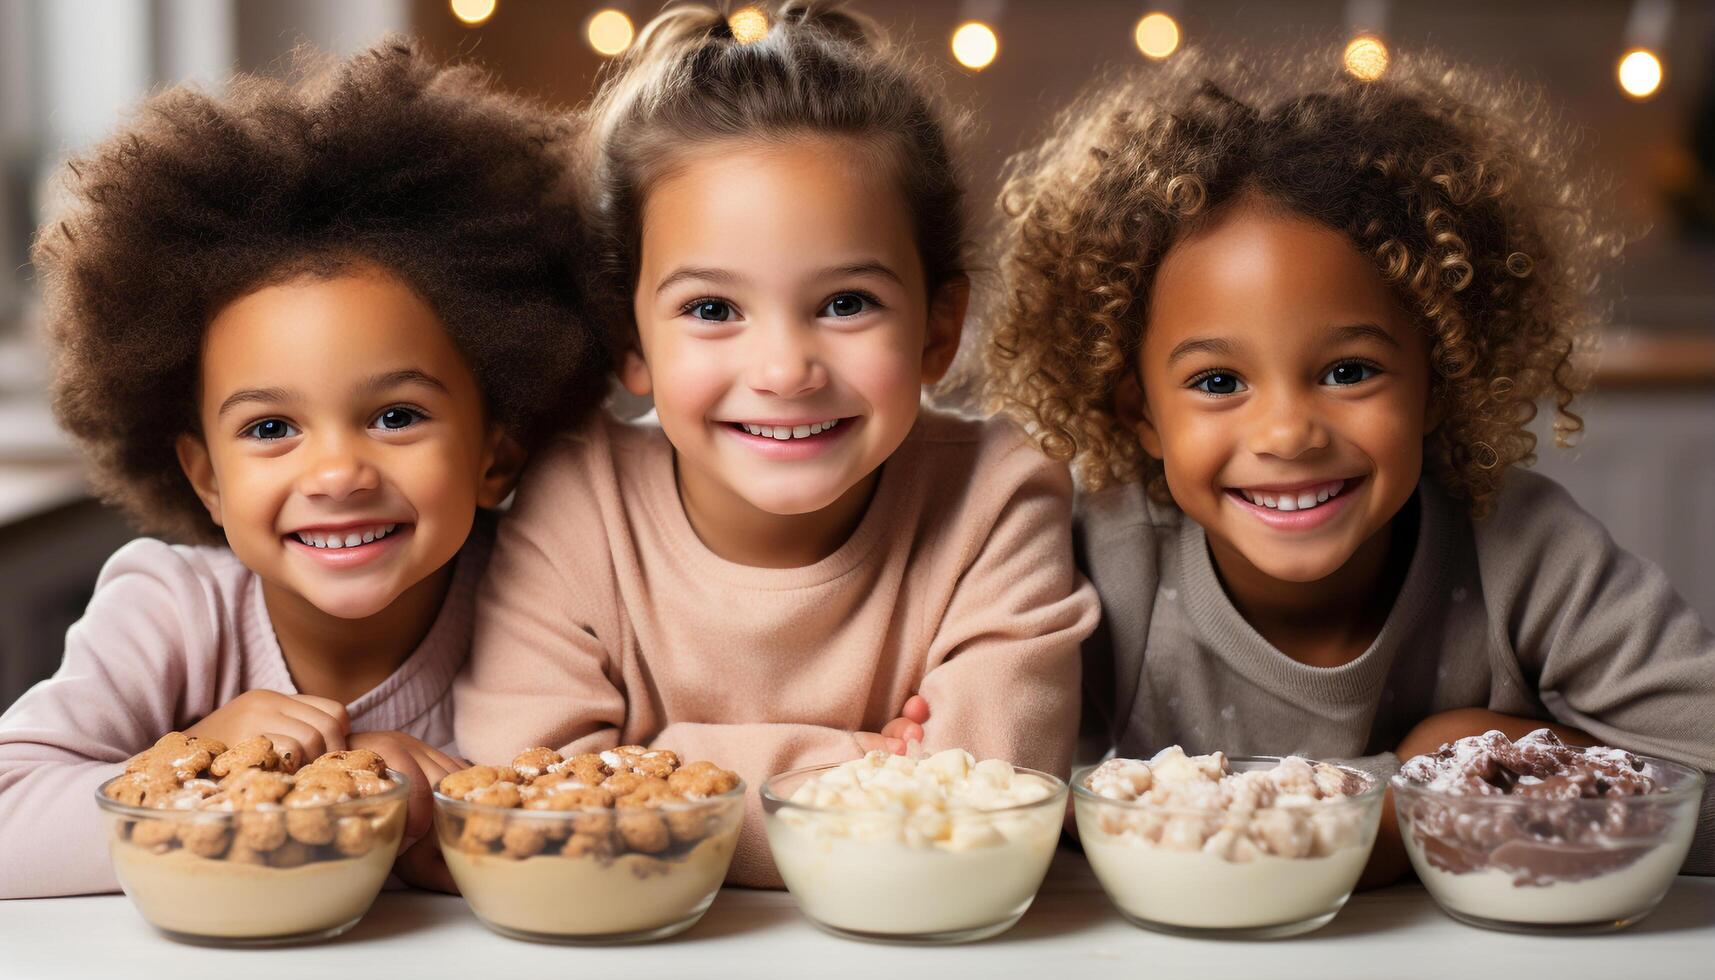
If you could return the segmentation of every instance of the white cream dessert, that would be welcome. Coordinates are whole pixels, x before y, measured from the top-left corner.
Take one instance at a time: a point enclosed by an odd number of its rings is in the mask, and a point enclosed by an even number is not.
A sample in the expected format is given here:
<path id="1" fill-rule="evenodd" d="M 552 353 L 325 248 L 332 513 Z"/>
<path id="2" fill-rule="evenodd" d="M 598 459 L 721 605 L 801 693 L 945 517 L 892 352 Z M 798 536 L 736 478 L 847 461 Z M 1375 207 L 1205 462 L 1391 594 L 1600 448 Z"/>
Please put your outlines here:
<path id="1" fill-rule="evenodd" d="M 1119 908 L 1136 921 L 1185 929 L 1244 930 L 1319 923 L 1344 904 L 1367 860 L 1379 817 L 1379 786 L 1356 771 L 1294 757 L 1246 765 L 1236 772 L 1222 752 L 1190 757 L 1173 745 L 1149 760 L 1114 759 L 1090 772 L 1076 797 L 1075 810 L 1082 844 L 1099 881 Z"/>
<path id="2" fill-rule="evenodd" d="M 542 746 L 521 752 L 508 766 L 474 766 L 443 778 L 436 802 L 436 824 L 449 869 L 474 913 L 493 929 L 527 938 L 590 942 L 659 938 L 695 924 L 718 892 L 736 847 L 743 811 L 742 784 L 737 775 L 705 761 L 684 766 L 671 751 L 626 745 L 610 751 L 567 757 Z"/>
<path id="3" fill-rule="evenodd" d="M 1002 760 L 977 761 L 970 753 L 952 748 L 920 759 L 878 752 L 804 777 L 767 816 L 766 829 L 777 868 L 806 915 L 825 926 L 856 933 L 896 937 L 946 935 L 1010 924 L 1028 908 L 1052 858 L 1063 817 L 1064 785 L 1050 777 L 1017 769 Z"/>
<path id="4" fill-rule="evenodd" d="M 1425 887 L 1449 911 L 1487 925 L 1610 928 L 1636 919 L 1654 907 L 1670 886 L 1694 835 L 1702 778 L 1695 770 L 1604 746 L 1582 748 L 1566 745 L 1548 729 L 1540 729 L 1514 741 L 1497 731 L 1460 739 L 1405 762 L 1393 785 L 1406 849 Z"/>

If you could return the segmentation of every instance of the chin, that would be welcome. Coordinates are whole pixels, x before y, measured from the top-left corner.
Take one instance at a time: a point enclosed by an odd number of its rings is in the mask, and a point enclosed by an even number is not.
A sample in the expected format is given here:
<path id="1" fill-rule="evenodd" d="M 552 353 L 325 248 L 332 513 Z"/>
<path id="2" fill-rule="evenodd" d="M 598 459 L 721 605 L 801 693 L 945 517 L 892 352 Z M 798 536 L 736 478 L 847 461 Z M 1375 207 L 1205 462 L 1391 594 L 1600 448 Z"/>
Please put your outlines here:
<path id="1" fill-rule="evenodd" d="M 762 511 L 779 516 L 795 516 L 814 513 L 828 507 L 838 500 L 838 495 L 804 494 L 801 489 L 785 492 L 767 492 L 747 493 L 741 494 L 751 505 Z"/>
<path id="2" fill-rule="evenodd" d="M 304 598 L 326 615 L 345 620 L 363 620 L 378 614 L 388 608 L 397 596 L 393 594 L 354 594 L 350 591 L 340 590 L 328 590 L 326 595 L 311 592 L 303 593 Z"/>

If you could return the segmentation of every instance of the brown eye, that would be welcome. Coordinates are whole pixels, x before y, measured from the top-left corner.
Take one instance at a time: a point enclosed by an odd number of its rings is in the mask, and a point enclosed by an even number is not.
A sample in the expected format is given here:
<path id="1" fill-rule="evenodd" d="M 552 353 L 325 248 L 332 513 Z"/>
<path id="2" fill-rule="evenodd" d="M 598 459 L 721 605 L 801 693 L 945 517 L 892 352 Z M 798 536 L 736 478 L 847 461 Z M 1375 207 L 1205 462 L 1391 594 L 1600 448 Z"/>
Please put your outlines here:
<path id="1" fill-rule="evenodd" d="M 822 315 L 839 318 L 843 318 L 855 316 L 865 311 L 868 306 L 868 302 L 863 296 L 853 293 L 843 293 L 835 296 L 822 309 Z"/>
<path id="2" fill-rule="evenodd" d="M 1236 393 L 1240 388 L 1240 380 L 1235 376 L 1227 373 L 1217 372 L 1202 377 L 1192 386 L 1199 390 L 1216 395 L 1224 395 Z"/>
<path id="3" fill-rule="evenodd" d="M 730 305 L 722 300 L 700 300 L 688 310 L 695 318 L 713 322 L 724 322 L 730 319 L 732 311 Z"/>
<path id="4" fill-rule="evenodd" d="M 423 418 L 419 413 L 407 408 L 399 407 L 387 409 L 376 418 L 375 425 L 380 428 L 388 430 L 398 430 L 408 427 Z"/>

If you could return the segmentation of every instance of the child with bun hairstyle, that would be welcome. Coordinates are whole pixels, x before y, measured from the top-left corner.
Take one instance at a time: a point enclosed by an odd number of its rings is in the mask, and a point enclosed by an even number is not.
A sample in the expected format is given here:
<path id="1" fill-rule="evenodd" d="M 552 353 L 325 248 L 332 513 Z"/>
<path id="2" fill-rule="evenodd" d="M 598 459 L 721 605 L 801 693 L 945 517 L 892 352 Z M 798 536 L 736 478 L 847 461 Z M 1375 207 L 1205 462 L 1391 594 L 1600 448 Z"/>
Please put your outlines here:
<path id="1" fill-rule="evenodd" d="M 556 426 L 575 424 L 600 405 L 609 365 L 575 288 L 584 251 L 567 161 L 576 130 L 547 109 L 497 93 L 476 68 L 436 66 L 406 41 L 390 41 L 293 85 L 240 77 L 222 97 L 180 87 L 151 98 L 117 134 L 66 166 L 67 210 L 43 229 L 33 254 L 45 288 L 57 415 L 86 451 L 96 488 L 157 537 L 130 542 L 107 562 L 85 615 L 68 633 L 62 667 L 0 716 L 0 898 L 116 890 L 94 792 L 133 756 L 173 729 L 228 745 L 260 733 L 296 763 L 342 748 L 371 748 L 413 781 L 407 842 L 428 833 L 430 786 L 456 763 L 449 688 L 468 651 L 474 595 L 493 540 L 493 516 L 528 451 Z M 399 864 L 408 879 L 446 885 L 431 836 Z"/>
<path id="2" fill-rule="evenodd" d="M 1329 53 L 1297 61 L 1184 54 L 1093 90 L 1068 110 L 1047 142 L 1018 160 L 1003 197 L 1011 225 L 1002 264 L 1005 300 L 983 349 L 991 404 L 1020 416 L 1052 458 L 1072 461 L 1080 479 L 1079 560 L 1102 596 L 1103 626 L 1085 648 L 1088 708 L 1114 752 L 1135 758 L 1176 743 L 1188 751 L 1352 759 L 1380 774 L 1458 737 L 1499 729 L 1514 738 L 1546 724 L 1566 736 L 1715 768 L 1715 640 L 1658 569 L 1627 553 L 1555 483 L 1523 469 L 1535 447 L 1527 425 L 1545 401 L 1559 437 L 1577 432 L 1575 350 L 1598 319 L 1596 276 L 1620 243 L 1599 221 L 1594 182 L 1577 168 L 1551 111 L 1514 87 L 1429 57 L 1401 57 L 1378 82 L 1350 78 Z M 1687 871 L 1715 873 L 1715 820 L 1707 803 Z M 1370 880 L 1386 880 L 1404 867 L 1397 837 L 1383 833 Z"/>
<path id="3" fill-rule="evenodd" d="M 969 287 L 964 271 L 964 214 L 947 113 L 919 71 L 867 21 L 830 3 L 786 3 L 771 15 L 768 36 L 746 44 L 711 7 L 675 6 L 650 23 L 599 93 L 592 116 L 593 230 L 602 237 L 606 293 L 591 298 L 622 355 L 619 378 L 632 393 L 653 396 L 659 428 L 605 420 L 546 449 L 523 480 L 480 597 L 472 660 L 454 688 L 459 743 L 474 760 L 501 763 L 531 744 L 583 753 L 635 742 L 735 769 L 754 789 L 730 881 L 778 886 L 758 819 L 756 786 L 771 774 L 916 740 L 1063 773 L 1070 759 L 1078 709 L 1078 644 L 1095 627 L 1096 597 L 1074 570 L 1070 536 L 1071 476 L 1010 423 L 969 421 L 921 408 L 923 386 L 939 380 L 958 347 Z"/>

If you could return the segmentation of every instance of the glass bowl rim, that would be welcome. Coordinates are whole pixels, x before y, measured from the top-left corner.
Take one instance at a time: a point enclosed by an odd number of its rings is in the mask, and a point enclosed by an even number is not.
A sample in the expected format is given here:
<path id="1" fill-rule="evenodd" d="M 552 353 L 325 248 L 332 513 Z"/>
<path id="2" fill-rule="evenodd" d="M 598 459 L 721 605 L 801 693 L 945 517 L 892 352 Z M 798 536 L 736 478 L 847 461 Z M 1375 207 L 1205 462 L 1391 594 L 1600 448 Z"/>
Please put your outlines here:
<path id="1" fill-rule="evenodd" d="M 1610 807 L 1616 804 L 1631 806 L 1666 803 L 1677 803 L 1701 797 L 1707 777 L 1699 768 L 1660 757 L 1633 753 L 1635 757 L 1648 764 L 1678 777 L 1680 781 L 1672 787 L 1644 794 L 1607 797 L 1583 797 L 1571 799 L 1550 799 L 1514 796 L 1509 794 L 1455 794 L 1433 789 L 1405 778 L 1401 772 L 1397 772 L 1387 781 L 1395 793 L 1421 800 L 1435 800 L 1454 805 L 1493 806 L 1547 806 Z"/>
<path id="2" fill-rule="evenodd" d="M 790 809 L 807 813 L 864 818 L 880 818 L 898 816 L 893 810 L 854 809 L 843 807 L 821 807 L 793 802 L 773 792 L 776 782 L 832 770 L 858 760 L 846 760 L 842 762 L 828 763 L 785 770 L 766 779 L 758 792 L 765 805 L 773 804 L 775 810 Z M 979 808 L 962 805 L 948 805 L 944 809 L 948 814 L 981 814 L 985 816 L 1008 814 L 1046 806 L 1058 801 L 1063 807 L 1068 788 L 1066 781 L 1051 773 L 1033 768 L 1014 765 L 1014 774 L 1022 773 L 1047 780 L 1053 789 L 1049 795 L 1037 800 L 996 808 Z"/>
<path id="3" fill-rule="evenodd" d="M 618 806 L 556 809 L 527 809 L 523 807 L 504 807 L 454 798 L 441 793 L 437 787 L 432 793 L 436 810 L 445 809 L 463 816 L 468 812 L 521 816 L 526 819 L 550 820 L 582 815 L 618 813 Z M 682 813 L 711 808 L 715 804 L 742 799 L 748 790 L 748 784 L 741 778 L 731 790 L 693 800 L 689 799 L 647 807 L 650 811 L 666 813 Z"/>
<path id="4" fill-rule="evenodd" d="M 1072 790 L 1075 799 L 1082 802 L 1150 812 L 1204 815 L 1228 815 L 1230 807 L 1177 804 L 1157 804 L 1142 799 L 1118 800 L 1098 795 L 1084 784 L 1087 779 L 1102 763 L 1084 765 L 1073 773 Z M 1354 767 L 1299 756 L 1309 762 L 1332 766 L 1345 772 L 1359 776 L 1365 781 L 1365 789 L 1352 795 L 1276 804 L 1259 809 L 1311 812 L 1345 806 L 1366 806 L 1376 803 L 1384 794 L 1388 784 L 1386 780 Z M 1289 757 L 1258 755 L 1226 756 L 1228 763 L 1278 763 Z"/>
<path id="5" fill-rule="evenodd" d="M 293 808 L 281 806 L 277 809 L 225 810 L 156 808 L 124 804 L 106 797 L 106 788 L 127 774 L 121 773 L 103 781 L 95 790 L 96 800 L 103 810 L 128 817 L 155 819 L 188 819 L 211 823 L 215 817 L 233 818 L 246 813 L 293 812 L 311 812 L 343 807 L 347 808 L 403 800 L 409 795 L 411 779 L 402 772 L 389 768 L 385 772 L 392 785 L 387 791 L 369 796 Z"/>

